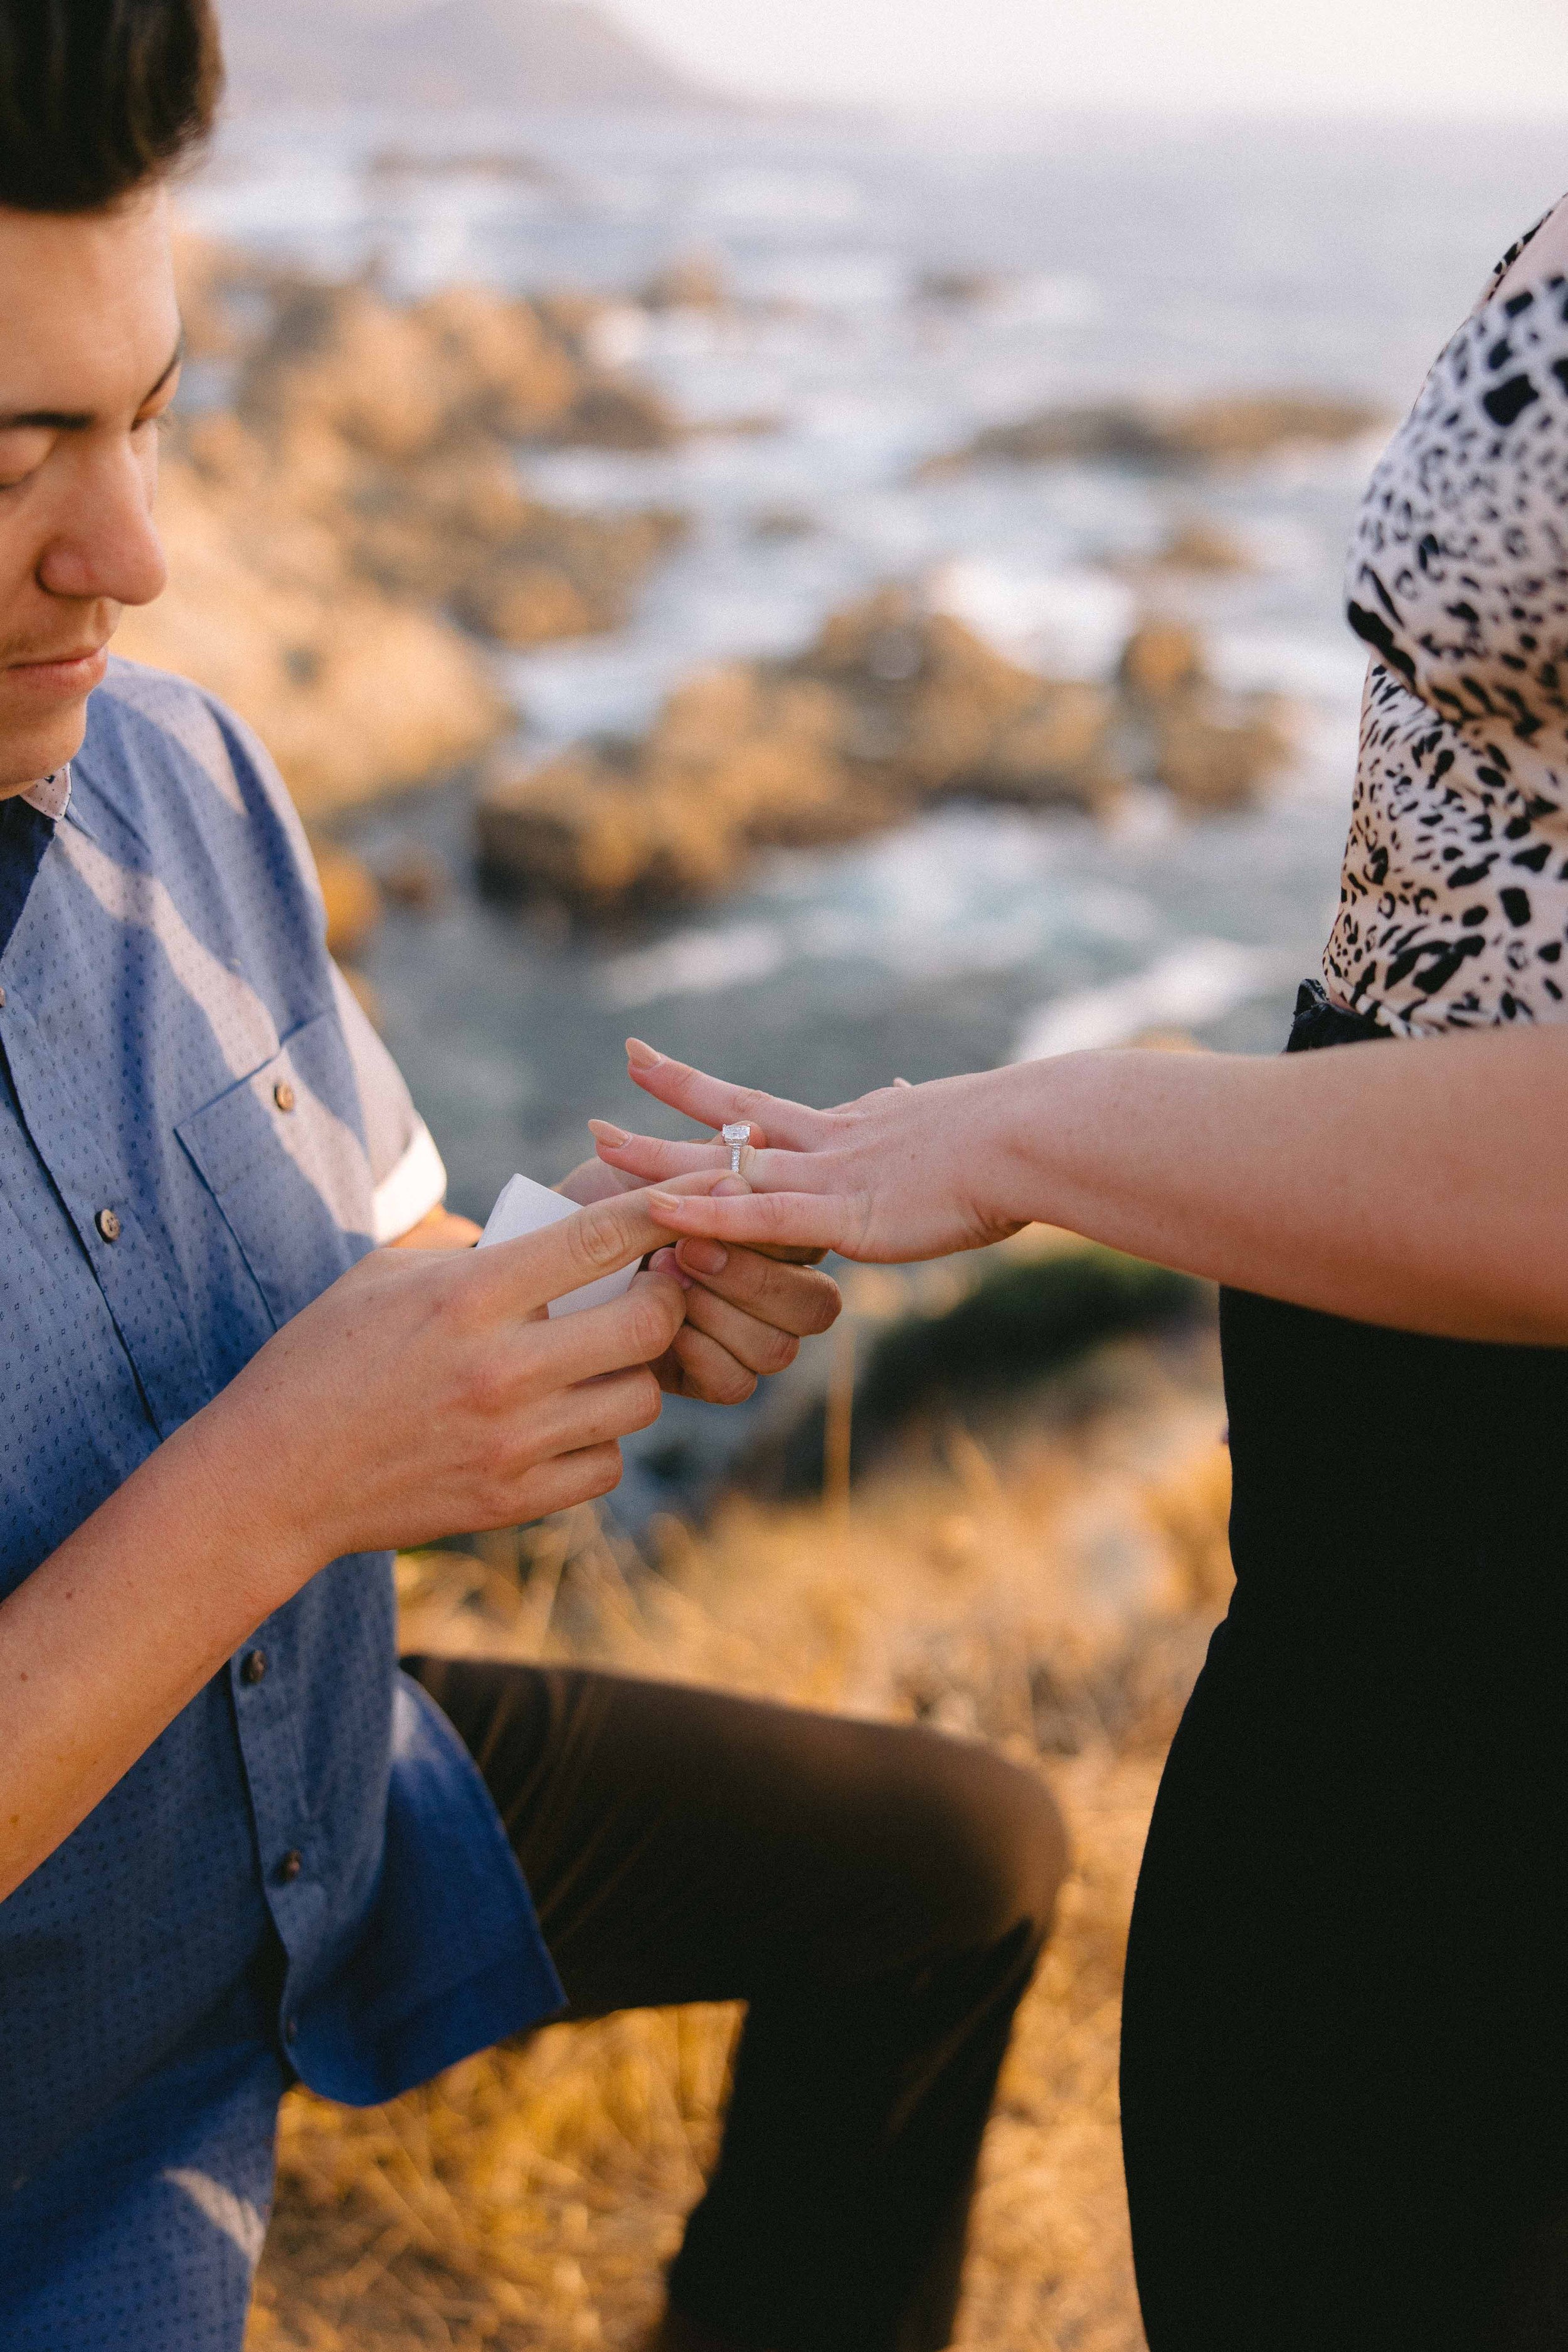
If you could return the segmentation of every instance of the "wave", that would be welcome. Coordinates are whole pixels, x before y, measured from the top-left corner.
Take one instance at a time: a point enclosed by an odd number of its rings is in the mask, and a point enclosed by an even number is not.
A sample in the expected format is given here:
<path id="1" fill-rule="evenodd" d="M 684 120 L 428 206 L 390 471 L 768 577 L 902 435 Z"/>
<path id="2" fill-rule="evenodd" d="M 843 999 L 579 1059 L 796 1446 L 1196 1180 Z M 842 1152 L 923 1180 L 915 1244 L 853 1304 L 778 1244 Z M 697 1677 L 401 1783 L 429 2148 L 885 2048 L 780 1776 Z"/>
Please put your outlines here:
<path id="1" fill-rule="evenodd" d="M 1122 1045 L 1149 1030 L 1205 1025 L 1296 977 L 1298 960 L 1271 950 L 1247 946 L 1215 938 L 1201 937 L 1185 941 L 1141 971 L 1121 980 L 1052 1000 L 1026 1017 L 1007 1060 L 1020 1062 L 1076 1051 Z"/>

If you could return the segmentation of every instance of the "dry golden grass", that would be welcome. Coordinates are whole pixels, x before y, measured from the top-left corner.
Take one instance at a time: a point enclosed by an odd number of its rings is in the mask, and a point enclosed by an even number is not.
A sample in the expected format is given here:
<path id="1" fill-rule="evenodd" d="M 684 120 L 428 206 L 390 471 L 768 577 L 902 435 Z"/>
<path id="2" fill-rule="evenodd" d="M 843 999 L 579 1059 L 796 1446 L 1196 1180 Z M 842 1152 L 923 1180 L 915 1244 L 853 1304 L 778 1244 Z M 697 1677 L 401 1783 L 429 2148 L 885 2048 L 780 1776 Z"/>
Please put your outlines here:
<path id="1" fill-rule="evenodd" d="M 986 2146 L 958 2342 L 990 2352 L 1134 2352 L 1142 2344 L 1127 2245 L 1117 2127 L 1116 2044 L 1122 1949 L 1136 1865 L 1163 1749 L 1227 1587 L 1228 1467 L 1209 1365 L 1176 1367 L 1132 1345 L 1102 1358 L 1081 1411 L 984 1449 L 951 1435 L 938 1462 L 886 1477 L 845 1510 L 734 1507 L 700 1538 L 671 1526 L 650 1569 L 576 1513 L 527 1538 L 519 1561 L 430 1555 L 401 1568 L 407 1636 L 420 1646 L 584 1660 L 892 1717 L 923 1716 L 961 1736 L 982 1733 L 1047 1769 L 1070 1822 L 1076 1856 L 1051 1948 L 1021 2017 Z M 716 2140 L 736 2012 L 696 2008 L 547 2030 L 523 2046 L 486 2054 L 384 2111 L 353 2115 L 297 2093 L 284 2110 L 278 2209 L 258 2287 L 248 2352 L 405 2352 L 635 2347 L 658 2313 L 660 2278 Z"/>

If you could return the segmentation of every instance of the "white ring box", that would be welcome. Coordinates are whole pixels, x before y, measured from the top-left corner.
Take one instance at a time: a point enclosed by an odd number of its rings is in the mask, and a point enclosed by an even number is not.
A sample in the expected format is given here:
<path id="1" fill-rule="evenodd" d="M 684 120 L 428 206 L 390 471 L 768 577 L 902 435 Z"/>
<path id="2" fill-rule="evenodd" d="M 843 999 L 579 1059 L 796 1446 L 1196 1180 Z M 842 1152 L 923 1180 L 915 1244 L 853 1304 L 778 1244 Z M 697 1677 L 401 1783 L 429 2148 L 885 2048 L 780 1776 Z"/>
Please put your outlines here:
<path id="1" fill-rule="evenodd" d="M 504 1188 L 496 1202 L 478 1247 L 516 1240 L 579 1213 L 577 1203 L 519 1173 Z M 625 1294 L 640 1266 L 636 1259 L 626 1267 L 582 1286 L 550 1304 L 548 1311 L 552 1318 L 607 1304 Z"/>

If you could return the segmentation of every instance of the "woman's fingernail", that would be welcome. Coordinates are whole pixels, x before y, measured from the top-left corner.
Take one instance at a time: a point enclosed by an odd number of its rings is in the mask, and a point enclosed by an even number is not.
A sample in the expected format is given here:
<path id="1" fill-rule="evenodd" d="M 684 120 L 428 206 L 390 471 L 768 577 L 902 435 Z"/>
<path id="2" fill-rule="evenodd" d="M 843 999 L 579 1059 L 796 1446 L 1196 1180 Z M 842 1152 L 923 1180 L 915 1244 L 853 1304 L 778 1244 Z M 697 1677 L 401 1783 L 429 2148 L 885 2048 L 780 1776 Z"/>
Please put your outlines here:
<path id="1" fill-rule="evenodd" d="M 721 1274 L 728 1264 L 728 1252 L 720 1244 L 710 1239 L 686 1240 L 680 1244 L 677 1254 L 680 1263 L 698 1274 L 714 1276 Z"/>
<path id="2" fill-rule="evenodd" d="M 632 1139 L 630 1134 L 610 1122 L 596 1118 L 590 1118 L 587 1123 L 590 1131 L 597 1140 L 615 1148 L 623 1147 Z"/>
<path id="3" fill-rule="evenodd" d="M 636 1067 L 648 1069 L 658 1066 L 662 1063 L 665 1057 L 643 1041 L 630 1037 L 626 1043 L 626 1049 L 629 1062 Z"/>
<path id="4" fill-rule="evenodd" d="M 679 1210 L 684 1205 L 679 1196 L 665 1191 L 651 1190 L 647 1195 L 648 1204 L 651 1210 L 662 1215 Z"/>

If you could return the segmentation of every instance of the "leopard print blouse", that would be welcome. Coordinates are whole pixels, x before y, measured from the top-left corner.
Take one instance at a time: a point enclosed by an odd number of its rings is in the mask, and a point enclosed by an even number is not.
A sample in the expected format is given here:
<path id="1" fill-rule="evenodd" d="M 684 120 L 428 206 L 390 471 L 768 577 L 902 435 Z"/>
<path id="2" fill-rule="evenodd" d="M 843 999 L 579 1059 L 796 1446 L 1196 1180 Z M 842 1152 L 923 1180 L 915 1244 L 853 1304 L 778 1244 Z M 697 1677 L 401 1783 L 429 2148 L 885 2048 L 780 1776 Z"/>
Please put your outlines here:
<path id="1" fill-rule="evenodd" d="M 1338 915 L 1323 960 L 1330 1000 L 1406 1036 L 1508 1022 L 1568 1020 L 1568 278 L 1543 277 L 1499 299 L 1497 289 L 1529 237 L 1500 262 L 1471 316 L 1447 346 L 1373 478 L 1352 541 L 1346 580 L 1350 624 L 1373 649 L 1363 700 L 1360 761 Z"/>

